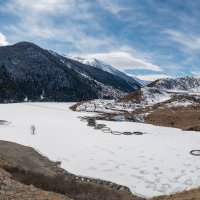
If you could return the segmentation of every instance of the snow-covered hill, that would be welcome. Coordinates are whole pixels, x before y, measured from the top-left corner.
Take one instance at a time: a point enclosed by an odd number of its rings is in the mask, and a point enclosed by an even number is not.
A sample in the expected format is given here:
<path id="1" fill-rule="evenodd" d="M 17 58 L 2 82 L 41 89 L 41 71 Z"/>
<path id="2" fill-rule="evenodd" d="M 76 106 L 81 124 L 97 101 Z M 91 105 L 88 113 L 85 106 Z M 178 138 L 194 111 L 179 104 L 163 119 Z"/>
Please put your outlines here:
<path id="1" fill-rule="evenodd" d="M 196 77 L 193 76 L 189 77 L 173 78 L 175 79 L 169 78 L 158 80 L 153 83 L 149 84 L 149 86 L 155 87 L 161 90 L 163 90 L 167 92 L 178 93 L 189 93 L 187 92 L 194 93 L 200 93 L 200 77 Z"/>
<path id="2" fill-rule="evenodd" d="M 180 101 L 190 96 L 194 97 L 195 96 L 200 97 L 200 78 L 191 76 L 192 77 L 186 77 L 176 78 L 172 79 L 172 78 L 161 79 L 157 80 L 142 88 L 138 91 L 132 93 L 128 95 L 121 99 L 122 103 L 123 101 L 130 102 L 135 102 L 135 101 L 137 97 L 137 103 L 140 103 L 153 104 L 176 98 L 175 97 L 175 96 L 179 96 Z M 138 98 L 138 94 L 139 92 L 139 96 Z"/>

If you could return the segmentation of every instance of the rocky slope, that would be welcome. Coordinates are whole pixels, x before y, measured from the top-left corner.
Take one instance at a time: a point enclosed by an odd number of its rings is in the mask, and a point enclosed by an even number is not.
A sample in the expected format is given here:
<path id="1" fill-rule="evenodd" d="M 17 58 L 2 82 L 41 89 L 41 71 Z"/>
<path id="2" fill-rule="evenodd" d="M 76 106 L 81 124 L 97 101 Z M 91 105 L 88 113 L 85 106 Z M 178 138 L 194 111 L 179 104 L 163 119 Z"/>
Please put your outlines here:
<path id="1" fill-rule="evenodd" d="M 0 199 L 3 200 L 13 200 L 11 199 L 18 200 L 42 200 L 46 199 L 51 200 L 73 200 L 66 196 L 59 194 L 57 194 L 53 192 L 45 191 L 41 189 L 36 188 L 33 186 L 29 186 L 17 181 L 13 180 L 11 174 L 0 168 Z M 0 160 L 0 163 L 4 162 L 5 165 L 5 161 Z"/>
<path id="2" fill-rule="evenodd" d="M 66 171 L 58 166 L 61 164 L 58 162 L 53 162 L 40 154 L 32 148 L 6 141 L 0 141 L 0 199 L 5 200 L 15 199 L 20 200 L 26 199 L 35 200 L 42 200 L 46 199 L 53 200 L 66 200 L 70 199 L 83 200 L 93 200 L 95 196 L 95 200 L 142 200 L 142 199 L 131 194 L 128 188 L 106 181 L 77 176 Z"/>

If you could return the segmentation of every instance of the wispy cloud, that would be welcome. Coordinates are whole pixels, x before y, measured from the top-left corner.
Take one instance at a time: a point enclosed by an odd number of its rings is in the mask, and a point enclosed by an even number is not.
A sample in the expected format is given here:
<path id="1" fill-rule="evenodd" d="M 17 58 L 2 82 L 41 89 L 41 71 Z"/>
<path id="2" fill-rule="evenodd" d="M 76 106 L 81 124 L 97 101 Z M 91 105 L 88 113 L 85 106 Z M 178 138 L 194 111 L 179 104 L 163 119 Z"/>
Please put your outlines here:
<path id="1" fill-rule="evenodd" d="M 47 12 L 51 14 L 53 13 L 62 12 L 69 10 L 70 7 L 73 2 L 74 1 L 68 1 L 68 3 L 67 5 L 65 0 L 42 0 L 38 1 L 32 0 L 27 1 L 25 0 L 12 0 L 6 5 L 8 9 L 12 10 L 14 12 L 20 11 L 21 10 L 29 12 L 35 11 L 35 14 L 43 12 Z M 19 12 L 18 14 L 20 14 Z"/>
<path id="2" fill-rule="evenodd" d="M 126 11 L 129 9 L 125 6 L 120 4 L 119 1 L 115 0 L 109 0 L 111 1 L 105 0 L 97 0 L 97 1 L 102 8 L 115 15 L 117 15 L 124 11 Z"/>
<path id="3" fill-rule="evenodd" d="M 140 58 L 143 56 L 138 56 L 133 54 L 129 52 L 123 51 L 110 51 L 112 52 L 104 53 L 91 54 L 85 57 L 92 58 L 96 58 L 101 60 L 113 66 L 122 71 L 124 70 L 131 69 L 147 69 L 155 71 L 161 71 L 161 69 L 159 66 L 155 65 L 148 61 L 143 58 Z"/>
<path id="4" fill-rule="evenodd" d="M 4 46 L 9 44 L 5 35 L 1 33 L 0 34 L 0 46 Z"/>
<path id="5" fill-rule="evenodd" d="M 200 2 L 196 1 L 188 1 L 183 4 L 182 0 L 178 1 L 169 0 L 168 2 L 149 0 L 144 1 L 134 0 L 60 0 L 8 0 L 6 1 L 0 1 L 0 20 L 1 32 L 9 38 L 9 43 L 12 44 L 21 41 L 31 41 L 45 48 L 51 49 L 60 53 L 64 53 L 78 55 L 85 55 L 98 58 L 115 66 L 120 70 L 131 69 L 151 69 L 160 73 L 167 74 L 171 73 L 173 74 L 188 73 L 188 71 L 199 69 L 200 34 L 199 33 L 199 16 Z M 125 46 L 129 48 L 121 48 Z"/>
<path id="6" fill-rule="evenodd" d="M 164 74 L 151 74 L 149 75 L 137 75 L 136 77 L 142 80 L 147 81 L 154 81 L 158 79 L 166 78 L 170 78 L 172 77 Z"/>
<path id="7" fill-rule="evenodd" d="M 113 41 L 111 37 L 107 37 L 102 31 L 97 37 L 93 35 L 88 32 L 88 24 L 90 24 L 90 28 L 95 31 L 101 29 L 101 26 L 96 23 L 93 15 L 90 9 L 91 4 L 89 2 L 81 0 L 42 0 L 38 1 L 32 0 L 28 1 L 24 0 L 12 0 L 7 2 L 3 8 L 1 8 L 1 12 L 8 12 L 13 14 L 18 18 L 18 22 L 14 24 L 7 26 L 7 31 L 12 32 L 13 38 L 12 36 L 13 41 L 30 40 L 35 42 L 43 40 L 48 40 L 65 43 L 78 51 L 80 51 L 87 48 L 88 51 L 92 51 L 97 50 L 101 48 L 105 48 L 112 44 L 114 40 Z"/>
<path id="8" fill-rule="evenodd" d="M 200 35 L 198 36 L 194 34 L 186 34 L 180 31 L 169 29 L 166 30 L 162 32 L 166 34 L 167 34 L 171 40 L 177 43 L 186 48 L 187 49 L 182 49 L 185 50 L 200 50 Z"/>

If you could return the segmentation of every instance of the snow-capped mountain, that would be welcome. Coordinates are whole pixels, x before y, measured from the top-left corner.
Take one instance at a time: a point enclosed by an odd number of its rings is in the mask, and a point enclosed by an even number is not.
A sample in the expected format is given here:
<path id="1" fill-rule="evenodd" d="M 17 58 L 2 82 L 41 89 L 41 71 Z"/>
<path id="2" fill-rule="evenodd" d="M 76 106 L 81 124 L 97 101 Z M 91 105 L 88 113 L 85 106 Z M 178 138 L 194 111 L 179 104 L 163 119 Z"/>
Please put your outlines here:
<path id="1" fill-rule="evenodd" d="M 68 66 L 69 68 L 74 70 L 89 80 L 95 81 L 96 83 L 102 87 L 100 98 L 106 94 L 103 93 L 113 93 L 113 94 L 116 98 L 120 98 L 122 96 L 127 95 L 124 93 L 129 93 L 136 90 L 142 86 L 139 82 L 110 66 L 106 71 L 106 67 L 102 68 L 89 65 L 89 63 L 84 61 L 80 62 L 81 58 L 78 58 L 80 59 L 70 57 L 62 56 L 54 52 L 50 52 L 55 56 L 62 62 Z"/>
<path id="2" fill-rule="evenodd" d="M 135 81 L 135 84 L 127 82 L 123 79 L 115 75 L 98 68 L 93 67 L 79 62 L 78 61 L 66 58 L 52 51 L 46 50 L 32 43 L 26 42 L 21 42 L 14 45 L 0 47 L 0 81 L 1 85 L 0 90 L 0 102 L 10 102 L 33 101 L 79 101 L 93 99 L 104 98 L 108 99 L 119 98 L 139 88 L 140 84 Z"/>
<path id="3" fill-rule="evenodd" d="M 128 83 L 136 86 L 135 89 L 138 86 L 142 86 L 144 85 L 142 81 L 137 78 L 135 78 L 131 77 L 120 71 L 108 64 L 102 61 L 95 58 L 85 58 L 69 56 L 65 56 L 70 58 L 76 60 L 84 64 L 89 65 L 95 67 L 112 74 L 121 78 Z"/>
<path id="4" fill-rule="evenodd" d="M 155 104 L 160 102 L 177 100 L 181 102 L 186 101 L 189 99 L 190 101 L 199 102 L 200 104 L 200 78 L 198 77 L 182 77 L 180 78 L 172 78 L 160 79 L 153 82 L 135 92 L 129 94 L 121 99 L 120 101 L 122 101 L 146 104 Z"/>
<path id="5" fill-rule="evenodd" d="M 87 59 L 79 57 L 68 57 L 70 58 L 78 61 L 84 64 L 92 66 L 103 70 L 113 74 L 115 75 L 119 75 L 118 74 L 119 71 L 110 65 L 107 64 L 102 61 L 99 60 L 94 58 L 89 58 Z"/>
<path id="6" fill-rule="evenodd" d="M 169 78 L 159 80 L 154 83 L 150 84 L 150 86 L 152 85 L 157 88 L 161 90 L 165 90 L 166 92 L 179 93 L 183 92 L 187 92 L 196 93 L 194 92 L 200 93 L 200 77 L 196 77 L 190 76 L 192 77 L 188 77 L 174 78 L 175 79 Z"/>

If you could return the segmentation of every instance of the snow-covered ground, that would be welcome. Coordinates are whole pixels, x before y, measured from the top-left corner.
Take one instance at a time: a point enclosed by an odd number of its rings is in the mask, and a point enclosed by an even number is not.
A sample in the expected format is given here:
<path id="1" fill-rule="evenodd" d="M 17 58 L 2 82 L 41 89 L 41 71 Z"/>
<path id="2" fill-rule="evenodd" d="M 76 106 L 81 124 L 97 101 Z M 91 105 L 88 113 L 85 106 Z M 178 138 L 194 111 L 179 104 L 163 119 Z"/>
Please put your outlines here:
<path id="1" fill-rule="evenodd" d="M 62 161 L 62 167 L 71 172 L 76 174 L 90 177 L 99 178 L 115 182 L 129 187 L 133 193 L 141 196 L 150 197 L 158 195 L 173 193 L 194 187 L 200 186 L 200 157 L 190 155 L 189 152 L 193 149 L 200 149 L 200 134 L 196 132 L 185 132 L 178 129 L 153 126 L 141 123 L 127 122 L 103 122 L 113 130 L 120 131 L 141 131 L 147 133 L 143 135 L 133 135 L 129 136 L 121 135 L 118 136 L 104 133 L 87 126 L 85 122 L 80 121 L 76 116 L 91 115 L 91 113 L 75 112 L 69 110 L 70 103 L 22 103 L 18 104 L 0 104 L 0 120 L 7 120 L 12 124 L 0 126 L 0 139 L 16 142 L 25 145 L 33 147 L 53 160 L 58 160 Z M 36 134 L 32 136 L 30 128 L 34 124 L 36 128 Z"/>
<path id="2" fill-rule="evenodd" d="M 136 110 L 136 109 L 145 108 L 145 106 L 140 104 L 132 103 L 120 103 L 113 100 L 96 99 L 94 100 L 86 101 L 81 103 L 81 104 L 77 106 L 76 111 L 94 112 L 111 113 L 118 113 L 126 111 L 127 112 L 132 112 Z"/>

